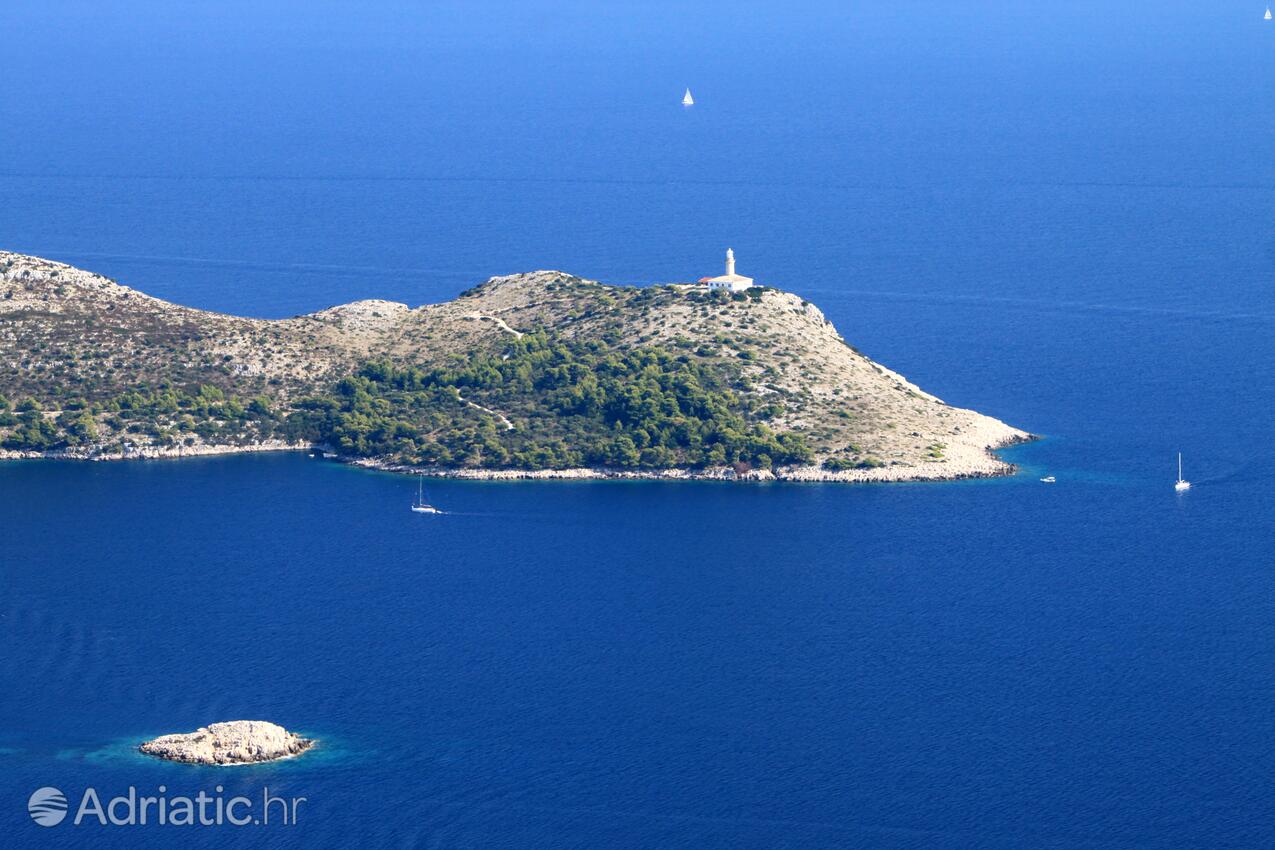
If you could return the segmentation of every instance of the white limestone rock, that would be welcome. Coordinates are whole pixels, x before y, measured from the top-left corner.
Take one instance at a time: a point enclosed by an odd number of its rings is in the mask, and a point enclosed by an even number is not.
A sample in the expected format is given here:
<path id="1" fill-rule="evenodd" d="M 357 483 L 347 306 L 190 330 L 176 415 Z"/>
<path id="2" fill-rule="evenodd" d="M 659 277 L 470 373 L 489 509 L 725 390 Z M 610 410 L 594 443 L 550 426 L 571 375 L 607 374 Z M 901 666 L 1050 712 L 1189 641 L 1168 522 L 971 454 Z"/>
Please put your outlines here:
<path id="1" fill-rule="evenodd" d="M 181 733 L 165 735 L 143 743 L 139 748 L 142 753 L 168 760 L 194 764 L 223 765 L 256 763 L 276 760 L 296 755 L 312 747 L 316 741 L 300 737 L 275 724 L 264 721 L 240 720 L 210 724 L 191 733 Z"/>

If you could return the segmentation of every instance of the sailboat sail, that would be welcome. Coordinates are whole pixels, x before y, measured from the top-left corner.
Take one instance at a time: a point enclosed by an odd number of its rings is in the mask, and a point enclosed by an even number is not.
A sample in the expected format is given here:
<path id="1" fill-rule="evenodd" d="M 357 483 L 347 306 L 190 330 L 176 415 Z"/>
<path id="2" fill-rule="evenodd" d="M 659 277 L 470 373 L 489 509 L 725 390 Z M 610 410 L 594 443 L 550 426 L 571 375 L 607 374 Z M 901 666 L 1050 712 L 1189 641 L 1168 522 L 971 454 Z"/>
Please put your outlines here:
<path id="1" fill-rule="evenodd" d="M 1182 470 L 1182 456 L 1180 452 L 1178 454 L 1178 473 L 1177 480 L 1175 483 L 1175 490 L 1181 492 L 1190 488 L 1190 482 L 1183 479 Z"/>
<path id="2" fill-rule="evenodd" d="M 690 91 L 688 87 L 685 91 L 684 96 L 682 100 L 682 105 L 686 106 L 690 106 L 694 104 L 694 100 Z"/>
<path id="3" fill-rule="evenodd" d="M 1272 12 L 1269 6 L 1266 10 L 1264 17 L 1265 20 L 1272 20 Z"/>
<path id="4" fill-rule="evenodd" d="M 418 476 L 418 494 L 417 498 L 411 507 L 412 512 L 422 513 L 438 514 L 442 512 L 428 503 L 425 499 L 423 487 L 424 475 Z"/>

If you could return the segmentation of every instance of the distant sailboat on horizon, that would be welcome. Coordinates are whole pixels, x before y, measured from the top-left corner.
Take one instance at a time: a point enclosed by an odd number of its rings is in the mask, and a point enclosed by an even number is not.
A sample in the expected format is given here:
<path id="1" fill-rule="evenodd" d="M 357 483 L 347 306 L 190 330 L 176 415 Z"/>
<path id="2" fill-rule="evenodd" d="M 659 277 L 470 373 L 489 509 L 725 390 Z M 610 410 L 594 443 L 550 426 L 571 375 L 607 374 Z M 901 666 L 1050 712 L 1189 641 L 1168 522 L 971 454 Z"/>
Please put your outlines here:
<path id="1" fill-rule="evenodd" d="M 1180 452 L 1178 454 L 1178 475 L 1177 480 L 1175 483 L 1175 491 L 1180 492 L 1187 490 L 1191 487 L 1190 482 L 1183 479 L 1182 474 L 1182 456 Z"/>
<path id="2" fill-rule="evenodd" d="M 683 106 L 689 107 L 694 105 L 694 100 L 691 93 L 689 88 L 686 88 L 684 96 L 681 101 Z M 1269 11 L 1268 14 L 1269 17 Z"/>

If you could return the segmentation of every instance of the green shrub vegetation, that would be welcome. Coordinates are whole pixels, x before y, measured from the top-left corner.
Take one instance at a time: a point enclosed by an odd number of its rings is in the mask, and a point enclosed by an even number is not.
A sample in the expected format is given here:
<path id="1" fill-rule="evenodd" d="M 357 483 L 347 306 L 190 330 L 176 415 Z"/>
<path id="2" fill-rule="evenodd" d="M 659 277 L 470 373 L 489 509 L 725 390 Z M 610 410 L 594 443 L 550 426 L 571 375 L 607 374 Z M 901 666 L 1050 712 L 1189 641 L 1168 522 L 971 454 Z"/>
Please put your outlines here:
<path id="1" fill-rule="evenodd" d="M 536 332 L 510 341 L 498 351 L 472 353 L 433 370 L 374 361 L 321 393 L 285 403 L 264 398 L 239 399 L 209 385 L 183 389 L 170 386 L 140 387 L 92 405 L 75 397 L 59 404 L 57 416 L 46 415 L 36 399 L 24 399 L 0 424 L 0 443 L 4 448 L 37 451 L 104 443 L 116 447 L 129 443 L 168 445 L 193 442 L 192 434 L 210 443 L 241 444 L 271 437 L 327 443 L 343 454 L 442 467 L 548 469 L 584 466 L 642 469 L 731 465 L 763 468 L 807 461 L 812 454 L 798 434 L 773 432 L 763 421 L 783 410 L 772 403 L 754 409 L 736 366 L 661 347 L 619 349 L 605 341 L 573 342 Z"/>
<path id="2" fill-rule="evenodd" d="M 868 457 L 861 459 L 854 459 L 849 457 L 842 456 L 827 458 L 822 464 L 823 468 L 830 471 L 842 471 L 854 469 L 871 469 L 885 466 L 885 462 L 873 457 Z"/>
<path id="3" fill-rule="evenodd" d="M 808 460 L 810 453 L 798 435 L 773 433 L 730 384 L 738 378 L 726 368 L 657 347 L 617 350 L 597 342 L 568 342 L 542 334 L 530 334 L 509 342 L 499 353 L 476 353 L 433 371 L 374 362 L 338 384 L 333 394 L 302 400 L 284 427 L 290 437 L 330 443 L 342 453 L 388 457 L 406 462 L 440 466 L 531 469 L 600 466 L 631 468 L 696 467 L 739 463 L 755 466 Z"/>
<path id="4" fill-rule="evenodd" d="M 9 450 L 46 451 L 96 444 L 104 423 L 113 431 L 121 432 L 111 446 L 118 449 L 125 443 L 144 443 L 165 446 L 174 445 L 190 434 L 196 434 L 211 443 L 240 444 L 271 437 L 279 426 L 270 413 L 269 401 L 255 398 L 247 403 L 228 397 L 218 388 L 205 385 L 187 391 L 165 385 L 156 388 L 140 387 L 93 405 L 77 398 L 64 402 L 56 418 L 50 419 L 37 401 L 28 398 L 19 404 L 17 415 L 0 416 L 0 426 L 11 428 L 0 440 L 0 446 Z"/>

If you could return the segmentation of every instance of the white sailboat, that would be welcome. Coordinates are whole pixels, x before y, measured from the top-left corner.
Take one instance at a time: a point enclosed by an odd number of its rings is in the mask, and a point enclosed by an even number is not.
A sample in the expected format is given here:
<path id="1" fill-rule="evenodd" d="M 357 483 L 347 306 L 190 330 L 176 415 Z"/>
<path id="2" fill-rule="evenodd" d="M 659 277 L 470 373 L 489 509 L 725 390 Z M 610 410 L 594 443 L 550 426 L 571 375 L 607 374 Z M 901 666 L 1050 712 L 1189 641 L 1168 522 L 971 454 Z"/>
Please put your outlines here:
<path id="1" fill-rule="evenodd" d="M 418 495 L 411 507 L 411 510 L 418 513 L 441 514 L 442 512 L 425 501 L 423 487 L 424 475 L 418 477 Z"/>
<path id="2" fill-rule="evenodd" d="M 1178 475 L 1177 480 L 1175 483 L 1175 491 L 1180 492 L 1187 490 L 1191 487 L 1190 482 L 1183 479 L 1182 474 L 1182 457 L 1180 451 L 1178 454 Z"/>
<path id="3" fill-rule="evenodd" d="M 682 106 L 694 106 L 694 100 L 690 91 L 688 87 L 682 99 Z"/>

